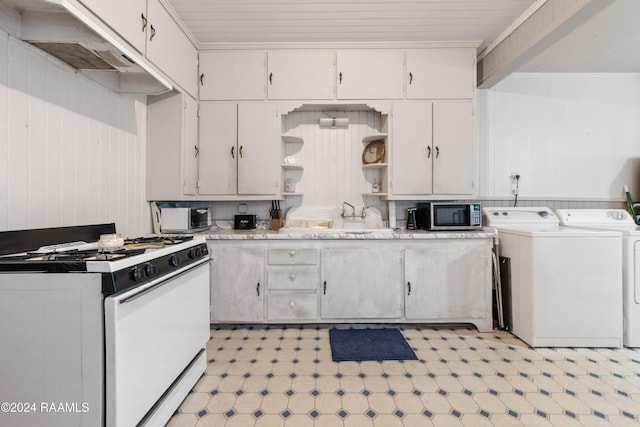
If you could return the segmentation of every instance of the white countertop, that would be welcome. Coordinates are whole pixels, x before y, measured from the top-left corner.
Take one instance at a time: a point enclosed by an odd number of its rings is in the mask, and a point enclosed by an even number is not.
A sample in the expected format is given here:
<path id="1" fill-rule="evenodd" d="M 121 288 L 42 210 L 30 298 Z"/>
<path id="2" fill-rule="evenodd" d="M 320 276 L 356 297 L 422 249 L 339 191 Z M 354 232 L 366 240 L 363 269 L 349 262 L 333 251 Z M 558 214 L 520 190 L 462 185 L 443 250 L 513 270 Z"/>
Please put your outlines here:
<path id="1" fill-rule="evenodd" d="M 298 231 L 290 233 L 286 233 L 263 229 L 247 230 L 230 230 L 225 229 L 216 231 L 210 230 L 197 234 L 202 235 L 209 240 L 331 240 L 415 240 L 438 239 L 478 239 L 495 238 L 495 233 L 492 229 L 480 231 L 461 231 L 433 232 L 418 230 L 410 230 L 400 229 L 389 232 L 388 230 L 379 232 L 374 231 L 363 233 L 355 231 L 351 232 L 345 232 L 338 229 L 334 231 L 323 230 L 319 232 L 312 230 L 302 232 Z"/>

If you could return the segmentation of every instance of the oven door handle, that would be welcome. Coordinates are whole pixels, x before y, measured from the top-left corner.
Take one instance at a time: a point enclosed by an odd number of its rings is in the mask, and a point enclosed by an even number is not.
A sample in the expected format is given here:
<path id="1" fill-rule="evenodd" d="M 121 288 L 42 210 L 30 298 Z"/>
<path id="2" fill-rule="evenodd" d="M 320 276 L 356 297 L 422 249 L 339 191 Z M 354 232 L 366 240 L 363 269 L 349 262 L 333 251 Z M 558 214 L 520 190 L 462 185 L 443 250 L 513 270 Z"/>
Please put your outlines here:
<path id="1" fill-rule="evenodd" d="M 172 279 L 179 277 L 186 274 L 197 267 L 211 262 L 211 258 L 203 258 L 203 259 L 187 266 L 183 269 L 177 270 L 167 275 L 157 279 L 139 287 L 133 289 L 121 295 L 116 296 L 113 298 L 117 299 L 119 304 L 124 304 L 133 301 L 166 284 Z"/>

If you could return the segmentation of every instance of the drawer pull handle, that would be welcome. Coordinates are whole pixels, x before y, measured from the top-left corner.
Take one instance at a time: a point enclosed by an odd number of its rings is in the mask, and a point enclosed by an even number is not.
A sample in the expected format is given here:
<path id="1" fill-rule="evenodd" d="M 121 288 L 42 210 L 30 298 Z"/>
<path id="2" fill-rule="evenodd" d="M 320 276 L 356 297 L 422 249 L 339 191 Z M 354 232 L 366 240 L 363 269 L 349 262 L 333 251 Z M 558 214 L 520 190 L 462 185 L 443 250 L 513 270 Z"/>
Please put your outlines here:
<path id="1" fill-rule="evenodd" d="M 323 283 L 323 294 L 326 295 L 327 282 L 325 280 Z"/>
<path id="2" fill-rule="evenodd" d="M 411 293 L 411 283 L 409 282 L 407 282 L 408 291 L 407 295 L 410 295 Z"/>
<path id="3" fill-rule="evenodd" d="M 291 273 L 289 277 L 291 280 L 295 280 L 296 276 L 296 275 L 292 273 L 292 275 Z"/>
<path id="4" fill-rule="evenodd" d="M 290 252 L 290 256 L 293 257 L 295 256 L 295 250 L 291 250 Z"/>
<path id="5" fill-rule="evenodd" d="M 257 296 L 260 296 L 260 284 L 258 281 L 256 289 Z"/>

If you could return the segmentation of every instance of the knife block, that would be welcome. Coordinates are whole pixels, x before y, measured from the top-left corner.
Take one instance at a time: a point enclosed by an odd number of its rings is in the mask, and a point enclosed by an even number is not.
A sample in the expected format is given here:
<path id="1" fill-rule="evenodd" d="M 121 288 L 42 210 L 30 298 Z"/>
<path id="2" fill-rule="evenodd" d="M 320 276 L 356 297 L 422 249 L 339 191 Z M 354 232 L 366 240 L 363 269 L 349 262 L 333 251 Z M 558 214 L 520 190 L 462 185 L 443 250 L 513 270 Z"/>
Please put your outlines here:
<path id="1" fill-rule="evenodd" d="M 274 231 L 278 231 L 281 227 L 282 229 L 283 222 L 284 221 L 280 218 L 273 218 L 275 219 L 271 219 L 271 229 Z"/>

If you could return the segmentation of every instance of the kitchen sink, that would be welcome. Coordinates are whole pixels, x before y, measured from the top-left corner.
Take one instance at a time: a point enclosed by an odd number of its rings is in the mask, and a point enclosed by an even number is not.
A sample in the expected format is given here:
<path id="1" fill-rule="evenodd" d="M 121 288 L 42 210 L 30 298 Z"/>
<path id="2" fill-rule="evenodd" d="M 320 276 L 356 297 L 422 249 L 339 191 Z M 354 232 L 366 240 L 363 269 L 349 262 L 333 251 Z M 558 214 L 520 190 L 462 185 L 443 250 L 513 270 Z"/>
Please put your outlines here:
<path id="1" fill-rule="evenodd" d="M 393 229 L 389 228 L 316 228 L 294 227 L 284 227 L 279 230 L 279 233 L 290 234 L 314 234 L 327 235 L 334 234 L 361 235 L 374 234 L 372 233 L 388 235 L 393 234 Z"/>
<path id="2" fill-rule="evenodd" d="M 385 227 L 380 211 L 375 208 L 366 208 L 366 214 L 363 216 L 342 216 L 340 208 L 316 208 L 293 208 L 288 212 L 284 227 L 279 230 L 279 233 L 305 235 L 313 234 L 316 235 L 367 235 L 371 234 L 390 235 L 393 233 L 393 229 Z M 358 208 L 357 211 L 362 212 L 364 208 Z"/>
<path id="3" fill-rule="evenodd" d="M 390 236 L 394 233 L 392 228 L 315 228 L 293 227 L 283 227 L 277 232 L 282 234 L 305 235 L 335 235 L 339 237 L 340 235 L 353 236 L 364 236 L 373 234 L 377 235 Z"/>

